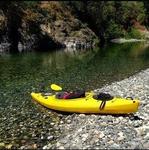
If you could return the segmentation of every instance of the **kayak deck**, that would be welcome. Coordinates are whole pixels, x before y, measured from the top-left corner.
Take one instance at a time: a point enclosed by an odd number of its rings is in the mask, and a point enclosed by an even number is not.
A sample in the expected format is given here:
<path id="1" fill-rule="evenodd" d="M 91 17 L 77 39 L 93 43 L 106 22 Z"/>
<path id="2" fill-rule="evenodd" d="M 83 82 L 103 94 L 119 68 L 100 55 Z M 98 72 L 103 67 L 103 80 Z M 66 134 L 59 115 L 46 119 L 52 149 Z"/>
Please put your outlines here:
<path id="1" fill-rule="evenodd" d="M 54 96 L 56 95 L 51 95 L 47 96 L 40 93 L 36 93 L 32 92 L 31 95 L 33 99 L 42 105 L 48 108 L 55 110 L 67 112 L 84 113 L 97 113 L 116 114 L 125 114 L 137 112 L 139 104 L 139 100 L 132 100 L 123 98 L 119 98 L 115 97 L 114 98 L 103 103 L 103 101 L 101 100 L 94 99 L 93 96 L 94 94 L 91 92 L 87 92 L 85 93 L 85 97 L 81 98 L 69 99 L 59 99 Z M 103 105 L 103 107 L 100 106 Z"/>

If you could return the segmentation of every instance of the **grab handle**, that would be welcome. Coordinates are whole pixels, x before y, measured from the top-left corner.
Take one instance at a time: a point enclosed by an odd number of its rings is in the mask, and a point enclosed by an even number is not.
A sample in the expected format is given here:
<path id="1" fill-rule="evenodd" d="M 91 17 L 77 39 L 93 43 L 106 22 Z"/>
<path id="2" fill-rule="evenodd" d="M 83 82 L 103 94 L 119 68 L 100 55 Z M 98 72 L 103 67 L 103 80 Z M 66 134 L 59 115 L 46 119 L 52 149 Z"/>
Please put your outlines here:
<path id="1" fill-rule="evenodd" d="M 133 98 L 131 97 L 126 97 L 126 99 L 130 99 L 133 100 Z"/>

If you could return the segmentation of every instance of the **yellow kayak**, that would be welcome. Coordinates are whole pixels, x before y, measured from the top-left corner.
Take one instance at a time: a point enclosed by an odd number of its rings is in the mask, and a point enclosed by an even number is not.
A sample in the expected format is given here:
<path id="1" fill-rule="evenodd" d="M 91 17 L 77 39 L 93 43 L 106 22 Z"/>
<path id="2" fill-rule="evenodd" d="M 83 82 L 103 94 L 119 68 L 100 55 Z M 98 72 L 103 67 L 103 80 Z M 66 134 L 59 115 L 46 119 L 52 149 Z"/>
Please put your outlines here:
<path id="1" fill-rule="evenodd" d="M 124 114 L 135 113 L 138 109 L 140 103 L 139 100 L 135 99 L 123 98 L 113 97 L 112 99 L 104 101 L 98 99 L 98 100 L 94 98 L 94 93 L 92 92 L 85 92 L 85 97 L 83 97 L 72 99 L 60 99 L 56 97 L 57 96 L 53 94 L 49 95 L 45 95 L 41 93 L 36 93 L 32 92 L 31 95 L 33 99 L 42 105 L 48 108 L 55 110 L 67 112 L 82 113 L 93 113 L 112 114 Z"/>

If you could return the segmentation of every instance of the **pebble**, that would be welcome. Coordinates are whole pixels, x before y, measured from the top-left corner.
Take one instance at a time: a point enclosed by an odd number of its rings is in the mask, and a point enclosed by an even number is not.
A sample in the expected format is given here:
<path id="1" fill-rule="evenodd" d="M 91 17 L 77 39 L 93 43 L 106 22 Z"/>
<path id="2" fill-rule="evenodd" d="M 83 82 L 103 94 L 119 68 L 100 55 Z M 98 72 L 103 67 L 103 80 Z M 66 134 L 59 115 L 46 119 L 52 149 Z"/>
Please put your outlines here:
<path id="1" fill-rule="evenodd" d="M 57 142 L 56 145 L 58 147 L 62 146 L 61 145 L 61 143 Z"/>
<path id="2" fill-rule="evenodd" d="M 120 132 L 119 131 L 118 136 L 117 140 L 120 141 L 124 140 L 125 137 L 124 136 L 123 132 Z"/>
<path id="3" fill-rule="evenodd" d="M 105 136 L 103 132 L 100 132 L 99 137 L 99 138 L 103 138 Z"/>
<path id="4" fill-rule="evenodd" d="M 45 146 L 41 149 L 48 149 L 48 146 Z"/>
<path id="5" fill-rule="evenodd" d="M 49 140 L 51 140 L 55 137 L 51 136 L 48 136 L 47 139 Z"/>
<path id="6" fill-rule="evenodd" d="M 1 142 L 0 144 L 0 148 L 4 148 L 5 145 L 6 144 Z"/>
<path id="7" fill-rule="evenodd" d="M 117 144 L 115 143 L 111 145 L 111 148 L 115 149 L 119 149 L 121 147 Z"/>
<path id="8" fill-rule="evenodd" d="M 148 149 L 149 147 L 149 142 L 148 142 L 144 144 L 143 143 L 143 148 L 146 149 Z"/>
<path id="9" fill-rule="evenodd" d="M 144 139 L 149 141 L 149 132 L 145 135 Z"/>
<path id="10" fill-rule="evenodd" d="M 111 140 L 106 143 L 110 144 L 113 144 L 114 142 L 115 141 Z"/>
<path id="11" fill-rule="evenodd" d="M 60 146 L 59 149 L 65 149 L 64 146 Z"/>
<path id="12" fill-rule="evenodd" d="M 49 123 L 52 125 L 55 125 L 55 123 L 53 122 Z"/>
<path id="13" fill-rule="evenodd" d="M 11 144 L 9 144 L 4 147 L 7 149 L 11 149 L 13 145 Z"/>
<path id="14" fill-rule="evenodd" d="M 71 120 L 67 120 L 68 125 L 70 122 L 71 124 Z"/>

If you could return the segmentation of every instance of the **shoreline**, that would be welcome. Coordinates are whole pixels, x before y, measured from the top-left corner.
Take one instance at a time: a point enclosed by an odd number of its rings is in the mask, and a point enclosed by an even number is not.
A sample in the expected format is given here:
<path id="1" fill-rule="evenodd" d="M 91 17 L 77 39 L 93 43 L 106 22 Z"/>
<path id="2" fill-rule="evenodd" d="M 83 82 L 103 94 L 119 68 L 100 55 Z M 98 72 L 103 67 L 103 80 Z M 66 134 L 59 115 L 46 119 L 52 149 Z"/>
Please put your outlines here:
<path id="1" fill-rule="evenodd" d="M 132 76 L 121 81 L 115 82 L 109 85 L 107 85 L 94 91 L 101 92 L 107 92 L 115 96 L 120 96 L 124 97 L 131 96 L 134 98 L 139 98 L 141 102 L 138 112 L 133 115 L 113 115 L 97 115 L 93 114 L 89 115 L 81 114 L 70 114 L 66 116 L 63 116 L 58 126 L 60 132 L 60 136 L 59 136 L 52 145 L 50 142 L 42 148 L 45 149 L 54 148 L 63 149 L 85 149 L 89 148 L 97 149 L 95 148 L 105 149 L 103 148 L 116 149 L 125 148 L 134 149 L 139 148 L 144 149 L 149 147 L 149 133 L 148 135 L 149 127 L 149 119 L 148 115 L 149 111 L 148 112 L 149 104 L 149 69 L 146 69 Z"/>

